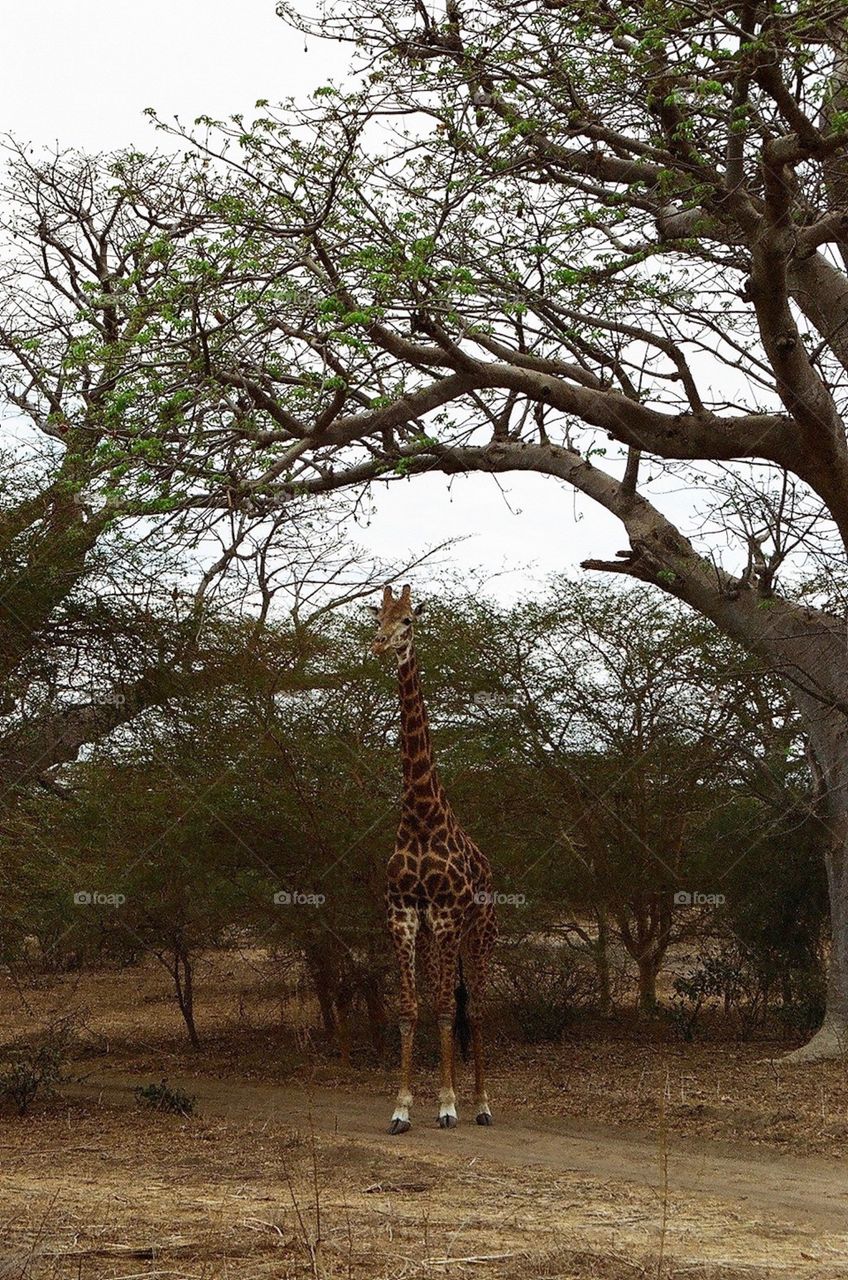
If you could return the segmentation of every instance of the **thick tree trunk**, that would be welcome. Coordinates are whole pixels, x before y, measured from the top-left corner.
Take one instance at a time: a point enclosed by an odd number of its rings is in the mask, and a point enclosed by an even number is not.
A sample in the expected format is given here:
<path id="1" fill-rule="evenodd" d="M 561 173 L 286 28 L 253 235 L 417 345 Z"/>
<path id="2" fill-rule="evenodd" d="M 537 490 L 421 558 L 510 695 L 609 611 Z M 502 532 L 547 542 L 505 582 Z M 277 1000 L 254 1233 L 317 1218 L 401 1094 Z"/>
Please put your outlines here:
<path id="1" fill-rule="evenodd" d="M 656 1012 L 657 1003 L 656 984 L 669 944 L 671 925 L 671 893 L 664 890 L 649 893 L 639 892 L 616 909 L 616 921 L 620 939 L 637 968 L 638 980 L 638 1009 L 643 1015 Z"/>
<path id="2" fill-rule="evenodd" d="M 656 1012 L 657 1002 L 656 984 L 662 958 L 651 951 L 637 957 L 638 975 L 639 1009 L 642 1014 L 652 1014 Z"/>
<path id="3" fill-rule="evenodd" d="M 611 978 L 609 956 L 609 927 L 607 913 L 603 906 L 596 908 L 597 938 L 594 950 L 595 962 L 599 988 L 599 1005 L 602 1015 L 608 1015 L 612 1010 L 612 1001 Z"/>
<path id="4" fill-rule="evenodd" d="M 784 1061 L 802 1063 L 848 1056 L 848 718 L 813 704 L 803 706 L 810 733 L 812 769 L 822 815 L 825 860 L 828 880 L 831 927 L 831 943 L 829 959 L 826 1015 L 822 1026 L 809 1042 L 784 1057 Z"/>
<path id="5" fill-rule="evenodd" d="M 307 954 L 306 961 L 308 971 L 319 1006 L 324 1032 L 329 1042 L 336 1037 L 337 1028 L 334 1004 L 335 996 L 335 985 L 330 966 L 320 952 L 316 954 Z"/>

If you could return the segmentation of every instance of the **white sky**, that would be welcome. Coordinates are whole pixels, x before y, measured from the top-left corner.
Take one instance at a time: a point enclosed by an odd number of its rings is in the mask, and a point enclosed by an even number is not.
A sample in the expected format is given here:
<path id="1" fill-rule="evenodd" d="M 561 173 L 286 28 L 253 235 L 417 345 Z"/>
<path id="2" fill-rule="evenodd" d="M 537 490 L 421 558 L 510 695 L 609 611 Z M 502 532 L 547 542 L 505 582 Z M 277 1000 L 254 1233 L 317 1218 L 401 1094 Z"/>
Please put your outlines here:
<path id="1" fill-rule="evenodd" d="M 120 0 L 31 0 L 21 5 L 6 0 L 2 10 L 3 54 L 0 64 L 0 130 L 37 144 L 77 146 L 87 150 L 104 150 L 131 144 L 150 150 L 167 144 L 143 115 L 144 107 L 155 107 L 162 118 L 177 115 L 189 122 L 202 113 L 220 117 L 242 110 L 248 116 L 258 98 L 274 100 L 302 96 L 330 78 L 344 79 L 349 54 L 345 45 L 305 43 L 275 16 L 273 0 L 146 0 L 139 4 Z M 623 544 L 621 527 L 601 509 L 553 480 L 527 475 L 498 479 L 478 475 L 455 479 L 450 487 L 444 477 L 420 478 L 377 495 L 377 514 L 368 528 L 354 531 L 357 543 L 391 559 L 413 558 L 424 548 L 452 536 L 468 538 L 450 559 L 457 569 L 476 566 L 500 576 L 496 590 L 507 596 L 521 592 L 528 565 L 535 575 L 574 569 L 582 557 L 611 555 Z"/>

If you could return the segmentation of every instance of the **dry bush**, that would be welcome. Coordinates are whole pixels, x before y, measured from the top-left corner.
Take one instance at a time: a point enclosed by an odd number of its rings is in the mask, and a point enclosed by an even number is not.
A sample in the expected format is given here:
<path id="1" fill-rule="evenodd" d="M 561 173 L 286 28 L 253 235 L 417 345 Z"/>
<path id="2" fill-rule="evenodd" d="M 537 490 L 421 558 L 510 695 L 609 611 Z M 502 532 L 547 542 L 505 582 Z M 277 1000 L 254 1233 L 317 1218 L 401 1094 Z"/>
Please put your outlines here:
<path id="1" fill-rule="evenodd" d="M 26 1114 L 37 1099 L 52 1096 L 63 1078 L 69 1049 L 75 1033 L 74 1019 L 70 1016 L 64 1016 L 48 1024 L 44 1029 L 33 1036 L 13 1042 L 2 1051 L 3 1066 L 0 1070 L 0 1099 L 12 1105 L 20 1116 Z"/>
<path id="2" fill-rule="evenodd" d="M 557 1040 L 570 1028 L 577 1013 L 597 1006 L 599 996 L 597 972 L 590 958 L 576 953 L 571 949 L 549 943 L 525 940 L 503 949 L 492 975 L 491 992 L 492 1018 L 503 1034 L 529 1044 Z"/>

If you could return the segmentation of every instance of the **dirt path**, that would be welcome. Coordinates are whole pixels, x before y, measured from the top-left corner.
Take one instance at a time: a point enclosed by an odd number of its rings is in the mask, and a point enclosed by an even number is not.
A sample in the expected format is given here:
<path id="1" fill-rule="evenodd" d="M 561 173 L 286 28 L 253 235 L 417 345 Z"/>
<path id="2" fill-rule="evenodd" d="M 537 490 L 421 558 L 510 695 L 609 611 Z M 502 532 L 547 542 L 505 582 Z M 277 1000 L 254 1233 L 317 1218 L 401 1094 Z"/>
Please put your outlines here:
<path id="1" fill-rule="evenodd" d="M 559 1174 L 579 1174 L 605 1181 L 633 1184 L 661 1196 L 666 1185 L 670 1193 L 725 1202 L 735 1214 L 762 1213 L 785 1226 L 837 1235 L 844 1244 L 844 1274 L 848 1274 L 848 1160 L 776 1156 L 773 1152 L 670 1137 L 665 1150 L 659 1137 L 642 1132 L 527 1114 L 497 1116 L 495 1126 L 488 1130 L 466 1122 L 453 1131 L 441 1131 L 429 1117 L 426 1102 L 418 1105 L 411 1132 L 399 1138 L 388 1137 L 382 1126 L 388 1110 L 386 1097 L 354 1095 L 343 1091 L 189 1079 L 181 1084 L 197 1097 L 201 1111 L 228 1118 L 267 1119 L 368 1144 L 377 1153 L 397 1152 L 402 1158 L 443 1156 L 452 1151 L 464 1162 L 482 1159 L 507 1169 L 531 1167 Z M 136 1078 L 105 1074 L 73 1089 L 78 1095 L 100 1093 L 110 1102 L 130 1104 Z"/>

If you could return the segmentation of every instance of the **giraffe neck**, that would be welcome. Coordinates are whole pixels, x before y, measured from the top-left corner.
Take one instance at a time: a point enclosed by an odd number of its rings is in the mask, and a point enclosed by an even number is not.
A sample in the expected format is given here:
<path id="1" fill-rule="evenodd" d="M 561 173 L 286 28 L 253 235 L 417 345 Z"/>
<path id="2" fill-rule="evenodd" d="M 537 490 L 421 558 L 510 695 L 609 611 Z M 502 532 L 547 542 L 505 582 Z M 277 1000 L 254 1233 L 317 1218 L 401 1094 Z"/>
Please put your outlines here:
<path id="1" fill-rule="evenodd" d="M 414 809 L 416 801 L 424 800 L 445 806 L 445 797 L 435 766 L 427 714 L 414 647 L 410 644 L 409 649 L 398 656 L 399 693 L 401 717 L 401 750 L 404 790 L 404 806 Z"/>

